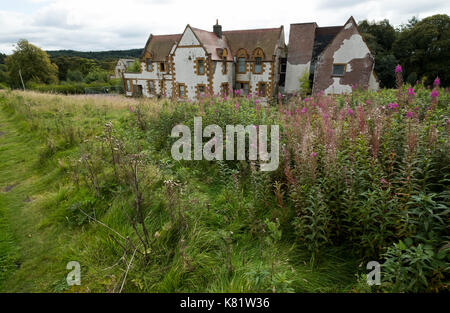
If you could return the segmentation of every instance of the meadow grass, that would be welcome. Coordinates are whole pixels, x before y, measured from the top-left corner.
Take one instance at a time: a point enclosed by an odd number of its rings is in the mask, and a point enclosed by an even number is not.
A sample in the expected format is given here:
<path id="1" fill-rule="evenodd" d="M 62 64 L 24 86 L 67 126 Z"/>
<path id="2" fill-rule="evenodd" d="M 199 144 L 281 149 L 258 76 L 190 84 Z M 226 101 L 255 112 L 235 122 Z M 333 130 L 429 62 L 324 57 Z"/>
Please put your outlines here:
<path id="1" fill-rule="evenodd" d="M 366 214 L 381 220 L 376 210 L 384 200 L 394 213 L 412 207 L 410 195 L 404 202 L 400 191 L 414 193 L 415 185 L 408 190 L 399 178 L 383 176 L 385 159 L 374 154 L 374 146 L 383 152 L 397 147 L 400 141 L 413 135 L 405 136 L 404 117 L 376 109 L 396 99 L 395 92 L 363 93 L 337 97 L 295 100 L 279 106 L 263 107 L 255 99 L 211 97 L 197 103 L 101 96 L 67 96 L 15 91 L 0 93 L 0 253 L 0 290 L 7 292 L 23 291 L 118 292 L 123 284 L 125 292 L 342 292 L 375 290 L 361 285 L 366 259 L 378 256 L 394 242 L 412 236 L 415 230 L 403 230 L 403 212 L 384 223 L 361 229 L 360 225 L 371 225 Z M 294 154 L 283 152 L 279 171 L 266 175 L 254 170 L 255 164 L 248 162 L 198 162 L 174 161 L 170 155 L 170 129 L 178 123 L 190 124 L 197 113 L 204 118 L 204 124 L 280 124 L 283 131 L 282 141 Z M 65 280 L 68 272 L 65 267 L 68 261 L 78 261 L 82 268 L 82 286 L 68 287 Z M 385 135 L 373 136 L 373 117 L 380 119 L 378 126 L 395 125 Z M 442 131 L 447 129 L 433 118 L 421 123 L 418 118 L 415 126 L 426 131 L 434 122 Z M 343 180 L 348 162 L 354 163 L 354 186 Z M 448 107 L 441 102 L 433 112 L 443 120 L 448 113 Z M 142 189 L 135 187 L 131 169 L 135 169 Z M 309 231 L 306 217 L 318 222 L 313 231 Z M 380 180 L 381 176 L 392 182 L 391 193 Z M 124 281 L 126 270 L 134 252 L 138 251 Z M 139 209 L 144 213 L 143 223 L 139 223 Z M 416 98 L 426 101 L 425 91 Z M 388 235 L 379 238 L 384 226 Z M 318 232 L 328 237 L 323 242 Z M 147 246 L 144 227 L 149 234 Z M 443 286 L 439 279 L 433 286 Z M 381 138 L 378 145 L 372 138 Z M 433 220 L 440 233 L 440 224 Z M 441 190 L 436 182 L 435 192 Z M 350 162 L 347 153 L 354 158 Z M 345 166 L 333 168 L 333 164 Z"/>

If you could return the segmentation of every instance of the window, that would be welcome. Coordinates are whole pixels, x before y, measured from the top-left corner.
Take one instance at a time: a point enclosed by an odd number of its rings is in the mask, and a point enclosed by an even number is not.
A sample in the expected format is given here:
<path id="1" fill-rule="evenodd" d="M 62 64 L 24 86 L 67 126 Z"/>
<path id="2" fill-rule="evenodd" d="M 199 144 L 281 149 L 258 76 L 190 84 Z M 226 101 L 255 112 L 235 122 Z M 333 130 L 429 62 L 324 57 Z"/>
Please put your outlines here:
<path id="1" fill-rule="evenodd" d="M 245 96 L 249 94 L 249 86 L 248 82 L 237 82 L 236 85 L 236 89 L 239 90 L 240 90 L 240 95 L 245 95 Z"/>
<path id="2" fill-rule="evenodd" d="M 146 60 L 146 68 L 148 72 L 151 72 L 152 70 L 152 65 L 151 60 L 152 59 L 148 58 Z"/>
<path id="3" fill-rule="evenodd" d="M 227 74 L 227 57 L 223 57 L 222 69 L 222 73 L 225 74 Z"/>
<path id="4" fill-rule="evenodd" d="M 132 91 L 131 82 L 130 80 L 126 80 L 127 86 L 127 91 Z"/>
<path id="5" fill-rule="evenodd" d="M 160 62 L 160 72 L 166 72 L 166 67 L 164 62 Z"/>
<path id="6" fill-rule="evenodd" d="M 221 94 L 224 96 L 228 96 L 229 94 L 229 84 L 227 83 L 222 83 L 221 86 Z"/>
<path id="7" fill-rule="evenodd" d="M 246 65 L 245 58 L 241 57 L 238 60 L 238 73 L 245 73 L 246 71 Z"/>
<path id="8" fill-rule="evenodd" d="M 262 97 L 265 97 L 266 95 L 266 83 L 264 82 L 259 82 L 258 85 L 258 95 Z"/>
<path id="9" fill-rule="evenodd" d="M 333 70 L 332 75 L 335 76 L 344 76 L 344 75 L 346 68 L 346 64 L 333 64 Z"/>
<path id="10" fill-rule="evenodd" d="M 261 73 L 262 71 L 262 59 L 261 57 L 257 57 L 255 58 L 254 73 Z"/>
<path id="11" fill-rule="evenodd" d="M 154 94 L 155 92 L 155 85 L 154 81 L 148 81 L 148 85 L 149 91 L 150 94 Z"/>
<path id="12" fill-rule="evenodd" d="M 205 95 L 206 86 L 203 84 L 198 84 L 197 87 L 197 95 L 200 97 L 204 97 Z"/>
<path id="13" fill-rule="evenodd" d="M 204 75 L 205 73 L 205 60 L 202 58 L 197 58 L 196 61 L 195 67 L 195 71 L 197 75 Z"/>
<path id="14" fill-rule="evenodd" d="M 178 87 L 178 94 L 180 98 L 184 98 L 186 95 L 186 86 L 183 84 L 179 84 Z"/>

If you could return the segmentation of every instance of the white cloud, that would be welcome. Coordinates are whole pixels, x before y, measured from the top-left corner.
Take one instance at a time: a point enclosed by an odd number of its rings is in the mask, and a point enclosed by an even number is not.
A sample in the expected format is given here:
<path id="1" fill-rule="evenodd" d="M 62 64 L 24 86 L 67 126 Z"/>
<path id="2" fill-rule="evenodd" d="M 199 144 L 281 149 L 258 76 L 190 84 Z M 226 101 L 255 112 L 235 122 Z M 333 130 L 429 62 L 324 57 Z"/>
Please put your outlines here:
<path id="1" fill-rule="evenodd" d="M 205 29 L 211 29 L 217 17 L 225 30 L 249 28 L 276 27 L 285 26 L 286 40 L 288 40 L 289 24 L 294 23 L 315 21 L 321 26 L 342 24 L 352 15 L 357 19 L 379 20 L 388 18 L 394 26 L 405 22 L 415 14 L 422 18 L 435 13 L 448 13 L 450 9 L 449 1 L 437 0 L 431 2 L 426 0 L 406 1 L 373 0 L 369 1 L 343 0 L 323 0 L 306 2 L 282 0 L 271 1 L 267 0 L 251 1 L 231 0 L 221 3 L 217 3 L 207 0 L 173 0 L 169 1 L 159 0 L 130 0 L 126 1 L 106 0 L 16 0 L 13 4 L 0 4 L 0 52 L 11 53 L 13 44 L 20 38 L 24 38 L 45 49 L 70 49 L 88 51 L 119 49 L 142 48 L 150 33 L 158 34 L 179 33 L 183 31 L 186 24 Z M 31 12 L 27 7 L 35 8 Z"/>

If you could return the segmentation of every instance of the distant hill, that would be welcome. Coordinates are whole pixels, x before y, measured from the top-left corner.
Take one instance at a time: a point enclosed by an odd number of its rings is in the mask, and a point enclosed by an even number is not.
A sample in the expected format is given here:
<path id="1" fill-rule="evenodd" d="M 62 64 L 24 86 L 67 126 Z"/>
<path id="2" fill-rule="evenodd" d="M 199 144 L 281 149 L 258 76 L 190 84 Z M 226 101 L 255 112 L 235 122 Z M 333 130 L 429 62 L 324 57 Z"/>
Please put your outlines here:
<path id="1" fill-rule="evenodd" d="M 107 60 L 125 58 L 136 58 L 140 57 L 143 49 L 130 49 L 128 50 L 116 50 L 106 51 L 90 52 L 86 52 L 70 50 L 58 50 L 46 51 L 51 58 L 58 57 L 75 57 L 73 56 L 79 57 L 97 60 Z"/>

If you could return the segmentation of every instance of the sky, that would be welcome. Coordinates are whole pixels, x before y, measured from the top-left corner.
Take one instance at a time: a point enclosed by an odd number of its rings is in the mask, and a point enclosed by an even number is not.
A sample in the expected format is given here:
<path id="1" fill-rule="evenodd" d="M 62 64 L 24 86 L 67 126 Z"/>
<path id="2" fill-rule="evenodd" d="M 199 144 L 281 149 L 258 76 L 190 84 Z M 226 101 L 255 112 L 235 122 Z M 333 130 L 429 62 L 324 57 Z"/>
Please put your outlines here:
<path id="1" fill-rule="evenodd" d="M 413 15 L 422 18 L 435 14 L 450 14 L 450 0 L 320 0 L 304 1 L 270 0 L 229 0 L 223 1 L 201 0 L 27 0 L 0 0 L 0 53 L 11 54 L 18 39 L 25 39 L 46 50 L 71 49 L 81 51 L 98 51 L 143 48 L 150 33 L 157 34 L 181 33 L 187 24 L 199 28 L 212 31 L 212 27 L 218 19 L 224 30 L 278 27 L 284 25 L 287 44 L 290 23 L 316 22 L 320 26 L 343 25 L 351 15 L 358 21 L 365 19 L 376 21 L 387 19 L 395 26 L 405 24 Z"/>

